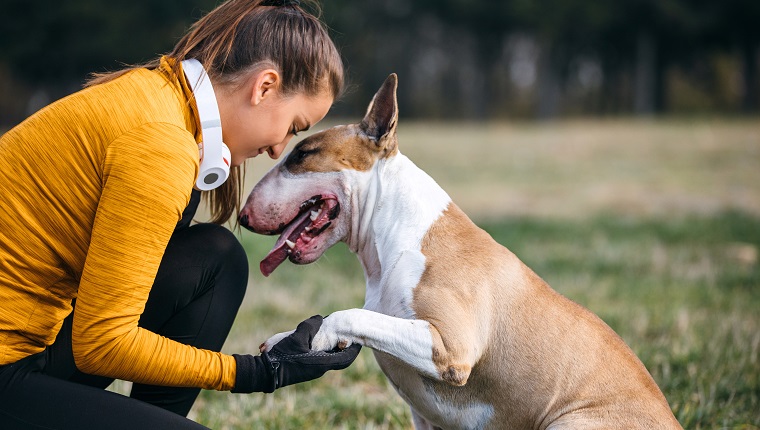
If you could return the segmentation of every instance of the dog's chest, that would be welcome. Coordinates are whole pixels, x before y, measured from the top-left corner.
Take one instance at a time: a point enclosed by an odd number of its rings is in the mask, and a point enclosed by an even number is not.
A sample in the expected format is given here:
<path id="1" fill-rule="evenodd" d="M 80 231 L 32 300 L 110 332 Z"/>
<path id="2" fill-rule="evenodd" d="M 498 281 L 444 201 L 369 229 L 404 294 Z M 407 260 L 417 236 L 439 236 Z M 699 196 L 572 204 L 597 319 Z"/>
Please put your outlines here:
<path id="1" fill-rule="evenodd" d="M 413 369 L 394 357 L 381 352 L 373 351 L 379 365 L 398 393 L 412 408 L 418 414 L 437 426 L 449 429 L 480 429 L 489 428 L 489 424 L 493 415 L 493 406 L 476 401 L 477 395 L 471 391 L 470 387 L 454 387 L 444 382 L 432 380 L 421 376 Z"/>
<path id="2" fill-rule="evenodd" d="M 414 292 L 425 269 L 425 256 L 418 250 L 406 250 L 396 253 L 395 257 L 383 263 L 389 267 L 383 268 L 380 278 L 373 280 L 368 280 L 364 308 L 387 315 L 407 319 L 414 319 L 416 316 L 414 312 Z"/>
<path id="3" fill-rule="evenodd" d="M 443 382 L 423 377 L 413 368 L 392 356 L 373 350 L 376 360 L 401 397 L 419 414 L 437 425 L 453 429 L 483 429 L 493 415 L 493 407 L 474 400 L 477 396 L 472 393 L 469 387 L 455 387 Z M 419 250 L 406 250 L 397 254 L 397 258 L 391 259 L 379 282 L 368 281 L 364 309 L 399 318 L 416 319 L 414 300 L 415 289 L 424 287 L 418 285 L 425 268 L 425 257 Z"/>

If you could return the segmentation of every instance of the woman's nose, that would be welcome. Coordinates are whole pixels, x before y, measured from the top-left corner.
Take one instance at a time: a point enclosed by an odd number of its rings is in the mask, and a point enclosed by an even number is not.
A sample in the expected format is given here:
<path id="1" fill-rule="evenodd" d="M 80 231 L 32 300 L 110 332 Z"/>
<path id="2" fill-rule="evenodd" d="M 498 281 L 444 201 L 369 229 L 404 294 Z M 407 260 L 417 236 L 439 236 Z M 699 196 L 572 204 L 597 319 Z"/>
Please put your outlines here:
<path id="1" fill-rule="evenodd" d="M 288 142 L 287 139 L 286 141 L 273 147 L 270 147 L 268 151 L 270 158 L 274 159 L 278 159 L 284 150 Z"/>

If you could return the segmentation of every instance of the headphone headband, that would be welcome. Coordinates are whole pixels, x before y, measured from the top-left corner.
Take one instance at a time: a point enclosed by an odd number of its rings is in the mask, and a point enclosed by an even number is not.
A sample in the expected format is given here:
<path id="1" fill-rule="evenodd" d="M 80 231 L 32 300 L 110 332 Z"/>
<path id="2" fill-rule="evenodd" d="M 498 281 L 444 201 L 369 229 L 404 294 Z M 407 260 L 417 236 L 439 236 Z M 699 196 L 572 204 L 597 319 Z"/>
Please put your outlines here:
<path id="1" fill-rule="evenodd" d="M 189 59 L 181 62 L 188 83 L 193 92 L 194 97 L 198 112 L 201 129 L 201 143 L 199 143 L 200 159 L 199 175 L 196 182 L 196 187 L 204 192 L 216 188 L 226 181 L 229 175 L 230 161 L 230 154 L 229 149 L 223 142 L 220 115 L 214 91 L 207 73 L 200 62 L 195 59 Z"/>

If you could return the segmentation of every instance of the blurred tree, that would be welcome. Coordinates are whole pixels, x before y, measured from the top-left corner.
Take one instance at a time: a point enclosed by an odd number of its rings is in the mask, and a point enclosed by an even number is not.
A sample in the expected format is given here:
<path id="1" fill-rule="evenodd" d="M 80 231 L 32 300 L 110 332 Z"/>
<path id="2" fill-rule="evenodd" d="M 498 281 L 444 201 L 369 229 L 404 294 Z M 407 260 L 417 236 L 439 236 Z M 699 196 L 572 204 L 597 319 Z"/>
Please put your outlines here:
<path id="1" fill-rule="evenodd" d="M 498 77 L 499 70 L 496 66 L 502 55 L 504 41 L 509 33 L 518 29 L 519 24 L 513 3 L 498 1 L 445 0 L 426 0 L 415 3 L 424 10 L 432 11 L 444 23 L 462 33 L 471 35 L 474 47 L 473 54 L 473 73 L 467 78 L 470 85 L 470 95 L 474 98 L 470 102 L 473 116 L 480 119 L 491 117 L 499 94 L 492 88 Z"/>
<path id="2" fill-rule="evenodd" d="M 8 107 L 9 101 L 0 95 L 0 112 L 2 123 L 14 123 L 51 101 L 77 90 L 91 72 L 120 69 L 125 65 L 143 62 L 169 50 L 176 39 L 182 35 L 190 24 L 216 3 L 212 0 L 70 0 L 64 1 L 42 0 L 2 0 L 2 12 L 0 16 L 0 67 L 17 88 L 27 89 L 18 91 L 28 94 L 26 106 Z"/>
<path id="3" fill-rule="evenodd" d="M 760 107 L 760 86 L 758 72 L 760 58 L 760 1 L 734 0 L 725 0 L 718 2 L 704 2 L 703 8 L 707 23 L 706 28 L 701 32 L 699 43 L 703 47 L 736 52 L 741 57 L 742 94 L 741 107 L 746 112 L 757 112 Z"/>
<path id="4" fill-rule="evenodd" d="M 322 0 L 323 15 L 346 60 L 352 91 L 333 109 L 339 114 L 354 115 L 363 109 L 376 88 L 390 72 L 400 73 L 402 114 L 427 117 L 490 118 L 512 113 L 547 118 L 567 114 L 631 113 L 648 114 L 668 111 L 673 104 L 667 97 L 679 94 L 667 86 L 673 82 L 673 69 L 697 83 L 706 98 L 734 101 L 711 105 L 757 110 L 759 97 L 760 0 L 620 0 L 612 3 L 589 0 Z M 195 20 L 222 0 L 67 0 L 0 0 L 0 122 L 13 123 L 20 114 L 8 114 L 20 99 L 45 103 L 44 92 L 52 100 L 78 88 L 88 73 L 113 69 L 145 61 L 167 51 Z M 724 94 L 738 87 L 717 82 L 728 74 L 715 72 L 711 62 L 717 53 L 740 59 L 741 97 Z"/>
<path id="5" fill-rule="evenodd" d="M 519 28 L 533 35 L 538 41 L 540 52 L 538 63 L 536 116 L 540 118 L 549 118 L 557 116 L 560 112 L 562 91 L 567 81 L 571 63 L 579 56 L 586 55 L 595 56 L 599 49 L 599 38 L 612 18 L 616 4 L 586 0 L 517 0 L 510 3 Z"/>
<path id="6" fill-rule="evenodd" d="M 12 72 L 21 79 L 33 83 L 58 83 L 64 80 L 81 80 L 87 73 L 117 68 L 124 64 L 142 62 L 170 49 L 173 43 L 202 12 L 213 7 L 216 1 L 204 0 L 71 0 L 65 1 L 43 0 L 3 0 L 3 12 L 0 16 L 0 60 L 9 65 Z"/>

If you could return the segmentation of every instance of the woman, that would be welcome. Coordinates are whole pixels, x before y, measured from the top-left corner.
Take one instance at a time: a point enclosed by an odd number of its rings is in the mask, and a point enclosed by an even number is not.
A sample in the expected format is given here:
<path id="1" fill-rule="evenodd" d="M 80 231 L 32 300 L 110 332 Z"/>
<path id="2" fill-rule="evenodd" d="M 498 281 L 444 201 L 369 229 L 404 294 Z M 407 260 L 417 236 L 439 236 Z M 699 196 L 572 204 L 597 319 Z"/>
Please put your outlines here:
<path id="1" fill-rule="evenodd" d="M 221 225 L 237 211 L 241 197 L 241 163 L 266 151 L 272 159 L 280 156 L 291 137 L 320 121 L 343 89 L 343 67 L 338 52 L 320 22 L 292 0 L 229 0 L 198 21 L 169 54 L 148 65 L 96 77 L 87 88 L 47 107 L 0 137 L 0 314 L 0 428 L 201 428 L 185 418 L 201 388 L 239 392 L 270 392 L 279 387 L 320 377 L 328 370 L 346 368 L 358 354 L 356 347 L 330 354 L 310 352 L 309 341 L 322 322 L 318 315 L 300 324 L 294 334 L 263 356 L 220 354 L 221 349 L 243 297 L 248 277 L 247 257 L 236 238 Z M 215 224 L 189 225 L 203 190 L 215 187 L 207 193 Z M 103 390 L 115 378 L 134 382 L 130 398 Z M 206 164 L 221 161 L 233 167 L 205 176 Z M 223 156 L 209 161 L 215 151 Z"/>

